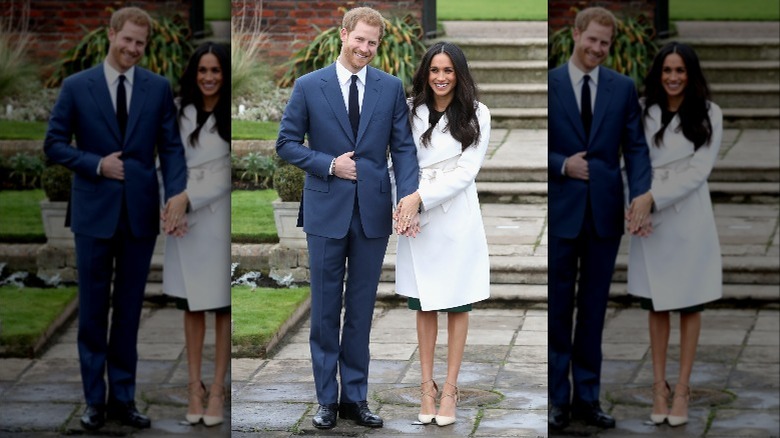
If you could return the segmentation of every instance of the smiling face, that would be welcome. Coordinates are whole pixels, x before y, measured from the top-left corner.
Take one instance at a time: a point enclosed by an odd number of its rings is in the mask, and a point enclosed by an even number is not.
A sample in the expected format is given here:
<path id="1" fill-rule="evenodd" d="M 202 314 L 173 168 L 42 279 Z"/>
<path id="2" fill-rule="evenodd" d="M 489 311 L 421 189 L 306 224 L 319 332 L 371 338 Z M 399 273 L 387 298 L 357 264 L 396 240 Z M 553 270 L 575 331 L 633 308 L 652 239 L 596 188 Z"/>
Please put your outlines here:
<path id="1" fill-rule="evenodd" d="M 591 21 L 583 32 L 575 27 L 573 31 L 574 49 L 572 60 L 577 67 L 584 72 L 588 73 L 601 64 L 607 58 L 611 44 L 613 31 L 612 27 L 603 25 L 595 21 Z"/>
<path id="2" fill-rule="evenodd" d="M 223 80 L 222 69 L 216 56 L 211 53 L 205 53 L 200 59 L 198 64 L 196 82 L 198 87 L 204 98 L 204 103 L 211 101 L 215 102 L 218 99 Z"/>
<path id="3" fill-rule="evenodd" d="M 437 101 L 442 100 L 447 102 L 451 101 L 453 97 L 453 93 L 457 83 L 457 79 L 454 66 L 449 56 L 445 53 L 440 53 L 432 57 L 429 72 L 428 83 L 432 90 Z"/>
<path id="4" fill-rule="evenodd" d="M 119 72 L 123 73 L 138 63 L 144 55 L 144 50 L 146 46 L 149 29 L 145 26 L 140 26 L 130 21 L 126 21 L 119 31 L 110 28 L 108 33 L 109 41 L 109 50 L 107 58 L 110 65 Z"/>
<path id="5" fill-rule="evenodd" d="M 687 70 L 684 62 L 681 56 L 676 53 L 670 53 L 664 60 L 661 75 L 661 83 L 667 95 L 667 101 L 671 110 L 676 110 L 684 97 L 684 92 L 688 82 Z"/>
<path id="6" fill-rule="evenodd" d="M 380 28 L 366 24 L 365 22 L 359 21 L 350 33 L 344 27 L 340 31 L 342 46 L 340 61 L 348 70 L 354 74 L 370 63 L 376 54 L 379 43 Z"/>

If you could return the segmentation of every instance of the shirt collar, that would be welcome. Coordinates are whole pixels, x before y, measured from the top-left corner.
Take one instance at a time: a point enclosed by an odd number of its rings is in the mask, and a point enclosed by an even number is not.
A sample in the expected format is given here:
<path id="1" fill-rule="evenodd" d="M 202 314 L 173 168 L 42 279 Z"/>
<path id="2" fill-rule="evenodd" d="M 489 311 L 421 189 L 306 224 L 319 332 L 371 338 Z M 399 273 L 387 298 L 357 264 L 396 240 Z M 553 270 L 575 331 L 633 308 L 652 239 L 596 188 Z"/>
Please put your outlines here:
<path id="1" fill-rule="evenodd" d="M 104 73 L 109 84 L 114 84 L 118 79 L 121 73 L 116 70 L 105 60 L 103 64 L 104 68 Z M 127 83 L 132 86 L 134 78 L 134 72 L 135 66 L 134 65 L 124 73 Z"/>
<path id="2" fill-rule="evenodd" d="M 343 66 L 337 58 L 336 64 L 337 76 L 340 85 L 348 84 L 351 80 L 353 73 Z M 366 78 L 367 68 L 363 67 L 361 70 L 355 73 L 358 77 L 359 82 L 365 85 L 366 83 Z"/>
<path id="3" fill-rule="evenodd" d="M 573 84 L 579 84 L 582 80 L 586 73 L 581 70 L 570 60 L 568 63 L 568 72 L 571 78 Z M 600 66 L 596 66 L 591 72 L 587 73 L 590 76 L 590 80 L 594 85 L 598 85 L 599 70 Z"/>

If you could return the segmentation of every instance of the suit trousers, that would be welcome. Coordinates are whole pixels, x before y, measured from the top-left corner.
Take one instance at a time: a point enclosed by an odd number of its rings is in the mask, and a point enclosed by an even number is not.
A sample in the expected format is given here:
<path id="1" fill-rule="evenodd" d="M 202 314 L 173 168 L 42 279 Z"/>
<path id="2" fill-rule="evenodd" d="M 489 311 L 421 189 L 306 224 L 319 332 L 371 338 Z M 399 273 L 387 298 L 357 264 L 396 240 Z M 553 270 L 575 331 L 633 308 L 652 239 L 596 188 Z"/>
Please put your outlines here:
<path id="1" fill-rule="evenodd" d="M 620 236 L 601 237 L 596 233 L 589 201 L 582 228 L 576 239 L 567 239 L 553 236 L 549 236 L 549 273 L 550 283 L 548 296 L 549 329 L 548 375 L 550 403 L 555 406 L 569 407 L 572 388 L 569 381 L 569 370 L 571 369 L 573 388 L 572 404 L 593 403 L 599 400 L 602 355 L 601 342 L 609 291 L 620 241 Z M 576 305 L 576 322 L 573 326 Z"/>
<path id="2" fill-rule="evenodd" d="M 106 385 L 103 374 L 108 370 L 108 403 L 126 403 L 134 401 L 137 360 L 137 340 L 140 317 L 148 274 L 156 237 L 134 237 L 130 230 L 127 213 L 124 203 L 116 233 L 109 239 L 96 238 L 82 234 L 75 235 L 79 288 L 79 309 L 78 346 L 83 389 L 87 404 L 100 406 L 106 404 Z M 110 306 L 112 308 L 110 334 L 108 323 Z M 110 289 L 113 276 L 113 295 Z"/>
<path id="3" fill-rule="evenodd" d="M 318 402 L 324 405 L 339 402 L 339 389 L 336 376 L 338 370 L 341 383 L 340 399 L 343 404 L 367 400 L 367 386 L 369 362 L 369 339 L 377 288 L 389 237 L 369 238 L 365 236 L 357 202 L 355 203 L 348 233 L 343 239 L 333 239 L 307 234 L 311 280 L 311 321 L 310 344 L 313 372 Z M 341 325 L 342 304 L 344 309 L 343 329 Z M 344 286 L 345 272 L 347 277 Z"/>

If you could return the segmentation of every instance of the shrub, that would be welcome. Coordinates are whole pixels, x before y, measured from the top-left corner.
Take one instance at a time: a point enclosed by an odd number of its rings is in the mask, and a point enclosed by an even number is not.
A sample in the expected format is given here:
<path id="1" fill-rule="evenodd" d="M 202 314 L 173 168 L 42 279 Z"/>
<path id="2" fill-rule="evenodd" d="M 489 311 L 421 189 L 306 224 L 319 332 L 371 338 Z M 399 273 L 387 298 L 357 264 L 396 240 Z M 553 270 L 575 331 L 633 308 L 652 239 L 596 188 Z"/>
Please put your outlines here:
<path id="1" fill-rule="evenodd" d="M 9 178 L 13 181 L 19 189 L 30 189 L 37 188 L 39 180 L 44 169 L 44 161 L 40 154 L 30 154 L 18 152 L 8 160 L 8 165 L 10 169 Z"/>
<path id="2" fill-rule="evenodd" d="M 70 197 L 72 175 L 72 171 L 61 165 L 52 165 L 45 168 L 42 175 L 42 187 L 48 199 L 53 202 L 69 201 Z"/>
<path id="3" fill-rule="evenodd" d="M 604 65 L 632 78 L 641 90 L 647 71 L 658 48 L 654 40 L 655 32 L 651 21 L 644 14 L 637 17 L 626 17 L 618 20 L 615 39 L 612 45 L 609 56 L 605 61 Z M 573 46 L 572 27 L 567 27 L 554 32 L 549 39 L 549 67 L 553 67 L 566 63 L 572 54 Z"/>
<path id="4" fill-rule="evenodd" d="M 408 15 L 402 18 L 396 17 L 389 20 L 385 19 L 385 34 L 371 65 L 401 79 L 405 86 L 410 86 L 417 62 L 425 52 L 426 48 L 422 41 L 424 36 L 422 28 L 412 15 Z M 294 54 L 291 60 L 287 63 L 288 69 L 279 82 L 280 87 L 290 87 L 296 78 L 300 76 L 331 64 L 339 56 L 341 46 L 340 33 L 340 26 L 335 26 L 320 33 L 307 45 Z"/>
<path id="5" fill-rule="evenodd" d="M 153 20 L 153 28 L 144 56 L 140 62 L 141 65 L 156 73 L 163 75 L 173 84 L 175 89 L 184 70 L 189 57 L 193 50 L 192 44 L 188 41 L 190 31 L 185 19 L 176 14 L 173 18 L 163 17 Z M 66 52 L 63 59 L 55 63 L 56 69 L 46 82 L 45 87 L 52 87 L 59 86 L 66 77 L 102 62 L 106 55 L 109 47 L 108 32 L 108 27 L 101 27 L 88 32 L 76 46 Z"/>
<path id="6" fill-rule="evenodd" d="M 248 180 L 252 182 L 255 188 L 262 189 L 270 188 L 274 173 L 276 169 L 276 163 L 272 157 L 265 156 L 256 152 L 249 152 L 247 155 L 237 160 L 239 169 L 241 169 L 239 177 L 242 180 Z"/>
<path id="7" fill-rule="evenodd" d="M 291 202 L 299 202 L 301 201 L 305 175 L 305 172 L 297 167 L 290 164 L 285 164 L 278 167 L 273 177 L 273 186 L 282 201 Z"/>
<path id="8" fill-rule="evenodd" d="M 270 76 L 269 64 L 262 58 L 262 51 L 267 39 L 267 35 L 260 27 L 260 16 L 253 17 L 246 25 L 242 17 L 238 17 L 232 21 L 231 28 L 231 84 L 233 96 L 251 94 L 256 91 L 258 87 L 269 80 Z M 258 13 L 262 14 L 262 2 L 257 6 L 261 9 Z"/>

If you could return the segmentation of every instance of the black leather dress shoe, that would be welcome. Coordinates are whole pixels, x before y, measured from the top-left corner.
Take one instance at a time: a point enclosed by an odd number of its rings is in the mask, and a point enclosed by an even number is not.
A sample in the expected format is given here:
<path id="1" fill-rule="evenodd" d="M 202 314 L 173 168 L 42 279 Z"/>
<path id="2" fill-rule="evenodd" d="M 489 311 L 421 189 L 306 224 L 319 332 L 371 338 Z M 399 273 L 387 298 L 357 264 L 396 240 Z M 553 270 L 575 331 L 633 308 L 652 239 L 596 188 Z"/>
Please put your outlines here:
<path id="1" fill-rule="evenodd" d="M 568 426 L 570 421 L 568 408 L 552 405 L 548 413 L 548 423 L 551 429 L 558 430 L 564 429 Z"/>
<path id="2" fill-rule="evenodd" d="M 105 423 L 105 408 L 102 406 L 88 405 L 83 414 L 80 420 L 81 425 L 84 429 L 92 431 L 101 428 Z"/>
<path id="3" fill-rule="evenodd" d="M 356 421 L 358 425 L 376 428 L 383 427 L 383 421 L 381 417 L 371 412 L 366 401 L 360 401 L 356 403 L 341 403 L 339 406 L 339 414 L 340 418 Z"/>
<path id="4" fill-rule="evenodd" d="M 572 418 L 578 420 L 583 421 L 587 424 L 607 429 L 608 428 L 614 428 L 616 424 L 614 418 L 602 411 L 598 402 L 587 404 L 581 404 L 573 406 L 572 413 Z"/>
<path id="5" fill-rule="evenodd" d="M 138 411 L 133 401 L 125 404 L 109 404 L 107 411 L 107 418 L 110 420 L 116 420 L 120 422 L 124 425 L 133 426 L 131 427 L 142 429 L 151 427 L 151 422 L 149 418 Z"/>
<path id="6" fill-rule="evenodd" d="M 312 420 L 312 424 L 319 429 L 330 429 L 336 426 L 337 421 L 336 414 L 337 416 L 338 404 L 333 404 L 323 405 L 319 405 L 319 408 Z"/>

